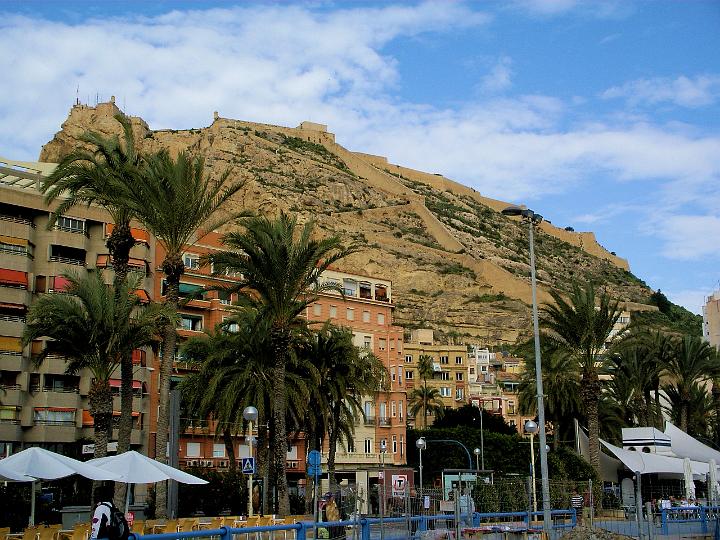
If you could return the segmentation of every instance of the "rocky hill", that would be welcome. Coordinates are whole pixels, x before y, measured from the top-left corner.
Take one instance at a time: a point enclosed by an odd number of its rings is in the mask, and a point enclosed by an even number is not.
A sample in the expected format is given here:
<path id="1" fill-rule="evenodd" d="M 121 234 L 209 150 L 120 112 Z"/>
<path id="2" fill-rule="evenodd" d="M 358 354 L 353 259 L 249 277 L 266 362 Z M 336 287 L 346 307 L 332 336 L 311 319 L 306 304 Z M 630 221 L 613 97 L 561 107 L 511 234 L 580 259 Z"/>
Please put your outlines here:
<path id="1" fill-rule="evenodd" d="M 167 148 L 172 152 L 183 150 L 205 155 L 209 174 L 220 174 L 229 168 L 233 175 L 246 181 L 245 187 L 235 200 L 236 205 L 260 212 L 291 211 L 306 219 L 315 219 L 319 229 L 362 244 L 365 248 L 342 263 L 339 269 L 392 279 L 397 323 L 407 327 L 430 326 L 441 334 L 470 337 L 486 345 L 514 342 L 530 330 L 530 298 L 527 228 L 498 212 L 510 203 L 485 198 L 474 190 L 443 177 L 390 164 L 385 158 L 352 152 L 335 143 L 334 136 L 322 125 L 305 122 L 295 129 L 222 118 L 216 114 L 210 127 L 185 130 L 151 130 L 142 119 L 132 118 L 138 146 L 145 153 Z M 613 295 L 633 309 L 657 309 L 649 304 L 652 291 L 629 271 L 627 262 L 599 246 L 593 234 L 562 230 L 545 221 L 536 237 L 536 246 L 540 302 L 549 300 L 548 289 L 567 290 L 573 280 L 592 280 L 606 285 Z M 106 134 L 120 133 L 120 126 L 113 116 L 120 112 L 112 101 L 95 106 L 75 105 L 57 135 L 41 149 L 40 161 L 56 162 L 76 145 L 81 134 L 89 129 Z"/>

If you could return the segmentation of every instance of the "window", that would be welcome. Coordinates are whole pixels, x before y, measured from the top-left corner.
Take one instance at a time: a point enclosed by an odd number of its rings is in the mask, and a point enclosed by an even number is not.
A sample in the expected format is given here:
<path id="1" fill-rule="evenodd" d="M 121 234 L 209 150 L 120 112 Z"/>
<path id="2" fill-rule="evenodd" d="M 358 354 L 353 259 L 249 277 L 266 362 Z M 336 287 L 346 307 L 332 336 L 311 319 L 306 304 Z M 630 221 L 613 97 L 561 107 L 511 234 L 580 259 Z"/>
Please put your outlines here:
<path id="1" fill-rule="evenodd" d="M 404 436 L 402 435 L 400 435 L 400 455 L 403 456 L 404 454 Z"/>
<path id="2" fill-rule="evenodd" d="M 64 216 L 60 216 L 57 220 L 55 228 L 61 230 L 68 232 L 76 233 L 85 234 L 86 231 L 85 222 L 84 220 L 77 219 Z"/>
<path id="3" fill-rule="evenodd" d="M 475 369 L 474 367 L 470 367 L 469 370 L 469 374 L 471 375 L 475 375 Z"/>
<path id="4" fill-rule="evenodd" d="M 36 408 L 34 411 L 34 424 L 53 425 L 64 425 L 71 426 L 75 424 L 75 409 L 53 408 Z"/>
<path id="5" fill-rule="evenodd" d="M 377 316 L 377 323 L 380 325 L 384 325 L 385 323 L 385 317 L 384 313 L 378 313 Z"/>
<path id="6" fill-rule="evenodd" d="M 458 365 L 463 363 L 463 357 L 461 356 L 456 356 L 455 361 L 456 365 L 457 363 Z"/>
<path id="7" fill-rule="evenodd" d="M 367 349 L 371 349 L 372 345 L 372 340 L 371 336 L 364 336 L 363 344 L 363 348 Z"/>
<path id="8" fill-rule="evenodd" d="M 405 362 L 408 363 L 412 363 L 413 361 L 413 356 L 411 355 L 405 355 Z"/>
<path id="9" fill-rule="evenodd" d="M 318 303 L 315 303 L 313 306 L 313 312 L 315 316 L 321 316 L 322 314 L 322 304 Z"/>
<path id="10" fill-rule="evenodd" d="M 392 417 L 396 417 L 396 403 L 395 401 L 391 401 L 391 415 Z"/>
<path id="11" fill-rule="evenodd" d="M 380 405 L 380 418 L 382 419 L 386 419 L 387 417 L 387 406 L 386 402 L 381 402 Z"/>
<path id="12" fill-rule="evenodd" d="M 348 321 L 353 321 L 354 319 L 354 309 L 352 308 L 347 308 L 346 311 L 346 317 Z"/>
<path id="13" fill-rule="evenodd" d="M 183 314 L 181 314 L 180 328 L 193 331 L 202 331 L 203 325 L 203 320 L 202 316 L 198 316 Z"/>
<path id="14" fill-rule="evenodd" d="M 456 394 L 455 396 L 456 400 L 460 400 L 464 399 L 464 389 L 462 388 L 456 388 Z"/>
<path id="15" fill-rule="evenodd" d="M 456 374 L 455 380 L 458 381 L 463 381 L 463 373 L 461 372 L 456 372 L 455 376 Z"/>
<path id="16" fill-rule="evenodd" d="M 402 421 L 404 414 L 404 402 L 401 400 L 400 399 L 398 408 L 399 410 L 399 417 L 401 421 Z"/>
<path id="17" fill-rule="evenodd" d="M 225 328 L 227 332 L 236 333 L 239 331 L 239 324 L 236 322 L 229 322 L 230 317 L 223 317 L 223 323 L 225 323 Z"/>
<path id="18" fill-rule="evenodd" d="M 373 445 L 372 443 L 372 439 L 366 438 L 364 441 L 364 450 L 365 454 L 371 454 Z"/>
<path id="19" fill-rule="evenodd" d="M 402 366 L 398 366 L 397 368 L 398 378 L 399 384 L 402 385 L 403 378 L 402 374 L 403 370 Z"/>
<path id="20" fill-rule="evenodd" d="M 337 318 L 337 307 L 335 306 L 330 306 L 330 315 L 329 313 L 330 318 Z"/>
<path id="21" fill-rule="evenodd" d="M 188 442 L 186 448 L 186 457 L 201 457 L 201 444 L 197 442 Z"/>
<path id="22" fill-rule="evenodd" d="M 514 428 L 516 428 L 516 421 L 514 420 L 509 420 L 508 425 Z"/>
<path id="23" fill-rule="evenodd" d="M 442 372 L 440 372 L 440 380 L 441 380 L 445 381 L 450 380 L 450 373 L 446 371 Z"/>
<path id="24" fill-rule="evenodd" d="M 388 341 L 384 338 L 379 338 L 379 350 L 383 351 L 386 350 L 387 342 Z"/>
<path id="25" fill-rule="evenodd" d="M 221 304 L 226 305 L 230 305 L 232 302 L 232 295 L 229 291 L 225 290 L 219 290 L 218 293 L 218 297 Z"/>
<path id="26" fill-rule="evenodd" d="M 440 356 L 440 363 L 443 364 L 448 364 L 449 362 L 449 357 L 447 356 Z"/>
<path id="27" fill-rule="evenodd" d="M 515 402 L 513 401 L 508 401 L 507 405 L 508 407 L 507 414 L 513 415 L 516 414 L 515 406 Z"/>
<path id="28" fill-rule="evenodd" d="M 390 349 L 393 350 L 394 350 L 395 346 L 395 340 L 394 338 L 390 338 Z"/>
<path id="29" fill-rule="evenodd" d="M 392 435 L 392 453 L 395 454 L 396 454 L 398 449 L 397 442 L 397 437 L 396 435 Z"/>
<path id="30" fill-rule="evenodd" d="M 438 390 L 440 390 L 440 395 L 443 397 L 451 397 L 451 389 L 448 387 L 442 387 Z"/>
<path id="31" fill-rule="evenodd" d="M 412 380 L 414 371 L 412 370 L 406 370 L 405 373 L 405 379 L 408 380 Z"/>
<path id="32" fill-rule="evenodd" d="M 194 254 L 190 253 L 185 253 L 183 256 L 184 266 L 189 269 L 196 270 L 200 268 L 200 259 L 199 255 Z"/>
<path id="33" fill-rule="evenodd" d="M 369 311 L 363 311 L 362 319 L 364 323 L 369 323 L 370 321 L 371 316 Z"/>
<path id="34" fill-rule="evenodd" d="M 355 452 L 354 441 L 351 437 L 347 442 L 347 452 L 349 453 L 353 453 Z"/>
<path id="35" fill-rule="evenodd" d="M 225 456 L 225 446 L 224 444 L 214 443 L 213 446 L 213 458 L 224 458 Z"/>
<path id="36" fill-rule="evenodd" d="M 390 369 L 391 373 L 391 377 L 393 383 L 394 382 L 396 381 L 396 373 L 392 366 Z"/>
<path id="37" fill-rule="evenodd" d="M 86 251 L 83 249 L 60 245 L 50 245 L 50 252 L 49 261 L 84 266 L 86 258 Z"/>
<path id="38" fill-rule="evenodd" d="M 27 240 L 19 238 L 4 236 L 0 236 L 0 252 L 14 255 L 27 256 L 31 258 L 33 257 L 33 246 Z"/>
<path id="39" fill-rule="evenodd" d="M 487 372 L 488 366 L 481 366 L 481 372 Z"/>

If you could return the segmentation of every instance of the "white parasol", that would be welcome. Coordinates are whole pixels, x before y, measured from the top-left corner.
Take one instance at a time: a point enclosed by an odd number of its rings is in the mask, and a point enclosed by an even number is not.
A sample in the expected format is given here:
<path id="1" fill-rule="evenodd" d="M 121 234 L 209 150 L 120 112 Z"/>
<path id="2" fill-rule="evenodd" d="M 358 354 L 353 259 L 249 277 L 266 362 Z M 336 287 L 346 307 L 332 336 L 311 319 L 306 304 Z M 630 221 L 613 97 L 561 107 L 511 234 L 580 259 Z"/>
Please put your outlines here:
<path id="1" fill-rule="evenodd" d="M 207 481 L 165 464 L 159 462 L 135 451 L 128 451 L 121 454 L 91 460 L 87 463 L 117 475 L 116 481 L 135 484 L 144 483 L 153 483 L 168 480 L 174 480 L 187 484 L 207 484 Z M 129 488 L 127 491 L 125 512 L 127 513 L 129 501 Z"/>

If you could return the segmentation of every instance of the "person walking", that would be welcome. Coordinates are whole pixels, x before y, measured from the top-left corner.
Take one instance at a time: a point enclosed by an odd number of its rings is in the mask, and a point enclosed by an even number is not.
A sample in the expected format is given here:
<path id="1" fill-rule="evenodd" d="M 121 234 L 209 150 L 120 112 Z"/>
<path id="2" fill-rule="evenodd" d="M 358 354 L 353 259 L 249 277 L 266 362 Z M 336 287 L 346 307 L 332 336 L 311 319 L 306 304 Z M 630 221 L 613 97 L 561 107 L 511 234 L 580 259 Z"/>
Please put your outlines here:
<path id="1" fill-rule="evenodd" d="M 102 539 L 117 540 L 127 540 L 129 533 L 129 527 L 124 515 L 113 503 L 113 498 L 114 490 L 112 484 L 101 484 L 94 490 L 94 500 L 98 501 L 95 508 L 92 518 L 90 540 Z"/>
<path id="2" fill-rule="evenodd" d="M 572 495 L 570 500 L 571 506 L 576 511 L 577 523 L 578 525 L 582 525 L 583 521 L 584 497 L 577 492 L 579 491 L 575 488 Z"/>

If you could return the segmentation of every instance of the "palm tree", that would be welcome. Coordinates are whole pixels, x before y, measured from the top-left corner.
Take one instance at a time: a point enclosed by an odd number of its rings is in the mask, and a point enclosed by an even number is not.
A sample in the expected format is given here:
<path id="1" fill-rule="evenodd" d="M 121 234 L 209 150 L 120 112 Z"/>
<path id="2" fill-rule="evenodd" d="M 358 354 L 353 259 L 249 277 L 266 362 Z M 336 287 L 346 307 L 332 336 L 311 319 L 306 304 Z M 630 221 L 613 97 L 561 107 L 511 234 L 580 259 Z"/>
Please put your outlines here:
<path id="1" fill-rule="evenodd" d="M 571 428 L 571 419 L 578 417 L 581 406 L 579 398 L 580 392 L 580 376 L 576 363 L 570 355 L 561 350 L 553 350 L 546 348 L 542 355 L 542 361 L 543 381 L 546 398 L 544 402 L 547 417 L 554 425 L 554 447 L 557 448 L 563 435 Z M 532 341 L 524 348 L 523 356 L 529 356 L 525 363 L 518 389 L 518 399 L 520 411 L 524 414 L 537 414 L 537 400 L 535 366 L 533 356 Z"/>
<path id="2" fill-rule="evenodd" d="M 418 356 L 418 374 L 423 381 L 424 395 L 428 395 L 427 384 L 427 380 L 432 378 L 434 372 L 433 363 L 433 359 L 432 355 L 422 354 Z M 426 409 L 423 409 L 423 428 L 427 430 L 427 418 L 428 414 Z"/>
<path id="3" fill-rule="evenodd" d="M 286 419 L 287 405 L 285 383 L 285 372 L 289 360 L 292 330 L 300 323 L 300 316 L 306 308 L 317 299 L 316 293 L 323 290 L 338 290 L 337 285 L 319 284 L 320 275 L 332 264 L 354 251 L 354 247 L 344 248 L 336 236 L 318 240 L 312 239 L 313 223 L 309 222 L 298 228 L 297 219 L 281 212 L 277 218 L 259 217 L 250 218 L 245 224 L 246 231 L 227 233 L 223 241 L 230 250 L 210 256 L 217 272 L 230 270 L 243 275 L 239 291 L 256 299 L 260 315 L 269 322 L 273 364 L 272 461 L 275 476 L 280 516 L 289 513 L 289 497 L 286 474 Z"/>
<path id="4" fill-rule="evenodd" d="M 105 457 L 112 419 L 112 397 L 109 381 L 124 355 L 128 354 L 134 349 L 152 344 L 156 341 L 157 331 L 171 318 L 167 311 L 155 305 L 140 309 L 138 297 L 132 292 L 138 284 L 133 281 L 123 283 L 118 291 L 104 283 L 100 273 L 94 272 L 87 276 L 80 278 L 73 274 L 64 275 L 70 282 L 66 290 L 67 294 L 50 294 L 42 296 L 32 304 L 28 314 L 23 340 L 26 345 L 36 339 L 49 338 L 43 351 L 35 360 L 38 365 L 50 354 L 60 354 L 69 360 L 67 372 L 73 374 L 87 367 L 93 375 L 93 381 L 88 397 L 90 412 L 94 418 L 95 457 Z"/>
<path id="5" fill-rule="evenodd" d="M 608 388 L 615 399 L 626 411 L 625 418 L 629 425 L 642 426 L 654 425 L 657 417 L 655 409 L 655 402 L 650 398 L 655 384 L 659 380 L 662 368 L 656 361 L 654 351 L 643 346 L 635 346 L 619 349 L 623 352 L 612 355 L 608 367 L 608 371 L 612 378 Z"/>
<path id="6" fill-rule="evenodd" d="M 617 302 L 613 300 L 604 292 L 597 295 L 593 285 L 589 283 L 582 289 L 575 283 L 567 300 L 556 291 L 551 292 L 555 304 L 547 305 L 542 308 L 543 315 L 541 323 L 544 330 L 544 337 L 554 348 L 564 351 L 576 364 L 581 376 L 580 396 L 588 423 L 590 463 L 598 472 L 600 463 L 598 408 L 602 387 L 599 375 L 603 360 L 601 355 L 604 351 L 614 326 L 620 315 Z"/>
<path id="7" fill-rule="evenodd" d="M 58 199 L 60 203 L 51 215 L 48 227 L 53 226 L 59 217 L 78 204 L 98 204 L 110 214 L 115 226 L 106 241 L 114 272 L 114 289 L 119 292 L 127 274 L 130 251 L 135 244 L 131 231 L 130 223 L 134 216 L 126 202 L 126 185 L 139 181 L 141 158 L 135 147 L 132 127 L 128 118 L 121 113 L 114 117 L 121 125 L 123 132 L 122 142 L 117 136 L 107 137 L 90 131 L 79 138 L 91 146 L 92 150 L 78 149 L 64 157 L 53 172 L 43 180 L 39 190 L 45 194 L 45 203 L 49 205 Z M 118 454 L 129 450 L 132 427 L 133 373 L 131 353 L 121 359 L 121 411 L 118 429 Z M 125 484 L 117 484 L 124 489 Z"/>
<path id="8" fill-rule="evenodd" d="M 671 382 L 665 386 L 666 393 L 669 389 L 674 392 L 677 397 L 676 402 L 679 410 L 678 415 L 680 429 L 687 432 L 693 386 L 709 381 L 720 373 L 720 362 L 717 351 L 707 342 L 703 341 L 700 337 L 685 335 L 676 342 L 675 353 L 665 367 L 665 373 L 670 377 Z"/>
<path id="9" fill-rule="evenodd" d="M 680 393 L 678 387 L 673 385 L 667 385 L 663 387 L 670 405 L 666 409 L 674 423 L 682 425 L 684 414 L 688 433 L 695 437 L 705 438 L 708 434 L 714 406 L 711 394 L 703 384 L 694 381 L 689 387 L 684 394 Z"/>
<path id="10" fill-rule="evenodd" d="M 413 389 L 408 396 L 408 408 L 409 414 L 416 417 L 421 410 L 424 415 L 424 429 L 427 429 L 427 414 L 436 416 L 440 415 L 444 409 L 444 406 L 438 388 L 428 388 L 424 386 L 422 387 Z"/>
<path id="11" fill-rule="evenodd" d="M 242 188 L 242 183 L 229 181 L 230 171 L 226 172 L 216 179 L 208 179 L 204 172 L 204 159 L 181 152 L 175 160 L 165 150 L 148 157 L 142 172 L 143 180 L 128 187 L 127 203 L 139 221 L 155 236 L 166 253 L 161 268 L 165 275 L 165 303 L 177 312 L 179 301 L 179 282 L 184 271 L 183 250 L 197 239 L 234 219 L 239 213 L 218 215 L 218 209 Z M 175 324 L 168 324 L 164 330 L 162 354 L 159 372 L 159 406 L 156 441 L 156 460 L 167 462 L 166 451 L 168 435 L 170 380 L 175 353 L 177 336 Z M 156 506 L 159 517 L 165 517 L 167 492 L 166 483 L 158 483 L 156 491 Z"/>
<path id="12" fill-rule="evenodd" d="M 318 417 L 315 421 L 316 428 L 325 426 L 328 436 L 328 458 L 327 465 L 331 492 L 337 488 L 335 476 L 335 456 L 338 442 L 350 443 L 353 438 L 356 418 L 365 416 L 362 406 L 363 396 L 376 394 L 387 380 L 387 372 L 383 364 L 375 355 L 358 349 L 353 343 L 353 336 L 350 329 L 342 328 L 327 323 L 311 337 L 306 353 L 318 369 L 319 383 L 313 390 L 315 407 L 308 410 L 312 416 Z"/>

